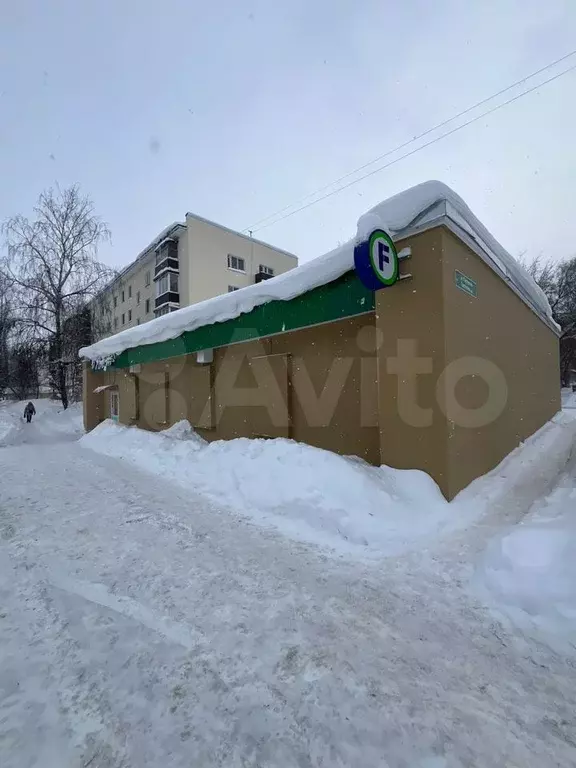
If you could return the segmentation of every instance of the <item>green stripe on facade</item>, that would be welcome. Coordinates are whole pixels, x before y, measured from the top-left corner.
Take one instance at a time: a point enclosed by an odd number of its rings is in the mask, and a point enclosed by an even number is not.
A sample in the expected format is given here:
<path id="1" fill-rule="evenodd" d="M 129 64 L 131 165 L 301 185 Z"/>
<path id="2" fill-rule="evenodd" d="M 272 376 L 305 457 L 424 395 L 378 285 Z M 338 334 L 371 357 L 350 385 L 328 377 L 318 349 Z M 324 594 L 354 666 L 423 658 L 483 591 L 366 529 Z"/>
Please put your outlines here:
<path id="1" fill-rule="evenodd" d="M 322 323 L 335 321 L 374 310 L 375 306 L 375 294 L 364 287 L 352 270 L 335 281 L 314 289 L 289 301 L 274 301 L 258 306 L 250 312 L 224 322 L 216 323 L 183 333 L 178 338 L 149 345 L 144 345 L 126 350 L 117 357 L 111 368 L 124 368 L 133 365 L 153 362 L 206 349 L 215 348 Z"/>

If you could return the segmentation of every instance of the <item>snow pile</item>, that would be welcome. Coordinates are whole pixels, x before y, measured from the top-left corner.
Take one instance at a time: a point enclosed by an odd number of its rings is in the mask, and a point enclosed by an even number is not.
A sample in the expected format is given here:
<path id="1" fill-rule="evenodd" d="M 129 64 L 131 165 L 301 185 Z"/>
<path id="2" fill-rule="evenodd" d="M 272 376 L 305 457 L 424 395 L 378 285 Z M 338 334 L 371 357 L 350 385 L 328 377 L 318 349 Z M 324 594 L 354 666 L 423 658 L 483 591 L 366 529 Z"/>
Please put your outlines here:
<path id="1" fill-rule="evenodd" d="M 566 473 L 552 493 L 543 500 L 536 503 L 524 521 L 505 534 L 491 541 L 479 570 L 478 583 L 491 603 L 513 623 L 525 629 L 560 637 L 576 648 L 576 478 L 574 474 L 576 462 L 572 461 L 572 475 Z"/>
<path id="2" fill-rule="evenodd" d="M 423 472 L 370 466 L 358 458 L 349 458 L 285 439 L 266 440 L 245 438 L 207 443 L 196 434 L 188 422 L 180 422 L 164 432 L 153 433 L 107 421 L 82 438 L 81 444 L 100 453 L 125 460 L 138 467 L 202 494 L 260 524 L 274 527 L 294 539 L 307 541 L 344 553 L 367 556 L 393 555 L 426 544 L 431 539 L 469 524 L 504 497 L 519 497 L 518 489 L 523 488 L 525 503 L 529 506 L 529 479 L 538 478 L 537 488 L 547 487 L 565 464 L 576 432 L 576 422 L 559 415 L 505 459 L 494 471 L 474 482 L 451 503 L 446 502 L 433 480 Z"/>
<path id="3" fill-rule="evenodd" d="M 444 203 L 444 215 L 449 204 L 460 225 L 493 256 L 493 262 L 535 308 L 545 316 L 551 318 L 551 312 L 547 299 L 532 279 L 490 234 L 457 194 L 444 184 L 437 181 L 428 181 L 398 194 L 381 203 L 359 219 L 356 238 L 328 253 L 304 264 L 293 270 L 266 281 L 189 306 L 146 323 L 126 330 L 80 350 L 80 355 L 103 367 L 107 358 L 118 354 L 127 349 L 177 338 L 183 333 L 207 325 L 232 319 L 270 301 L 288 301 L 319 286 L 332 282 L 354 267 L 354 246 L 356 241 L 364 238 L 376 227 L 384 228 L 396 237 L 404 236 L 433 208 Z"/>
<path id="4" fill-rule="evenodd" d="M 457 499 L 471 493 L 480 498 L 484 497 L 492 510 L 492 524 L 497 532 L 492 535 L 476 571 L 473 587 L 497 613 L 523 630 L 564 649 L 568 646 L 576 648 L 576 414 L 567 410 L 558 414 L 523 446 L 510 454 L 495 471 L 471 484 Z M 497 502 L 502 498 L 508 499 L 506 506 Z"/>
<path id="5" fill-rule="evenodd" d="M 264 440 L 243 438 L 207 443 L 195 433 L 187 422 L 181 422 L 165 432 L 153 433 L 107 421 L 81 439 L 83 445 L 104 454 L 116 457 L 198 492 L 262 524 L 272 526 L 294 539 L 307 541 L 343 552 L 361 551 L 365 554 L 393 554 L 404 550 L 414 538 L 428 538 L 443 528 L 452 516 L 449 506 L 430 477 L 419 471 L 404 471 L 372 467 L 358 459 L 342 457 L 333 453 L 285 439 Z"/>
<path id="6" fill-rule="evenodd" d="M 38 411 L 37 405 L 38 422 L 36 422 L 48 431 L 64 434 L 80 434 L 84 432 L 82 403 L 73 403 L 65 411 L 59 402 L 50 401 L 52 407 Z"/>
<path id="7" fill-rule="evenodd" d="M 22 403 L 22 412 L 18 413 L 13 404 L 6 401 L 0 402 L 0 446 L 11 444 L 20 428 L 22 420 L 22 414 L 24 407 Z"/>

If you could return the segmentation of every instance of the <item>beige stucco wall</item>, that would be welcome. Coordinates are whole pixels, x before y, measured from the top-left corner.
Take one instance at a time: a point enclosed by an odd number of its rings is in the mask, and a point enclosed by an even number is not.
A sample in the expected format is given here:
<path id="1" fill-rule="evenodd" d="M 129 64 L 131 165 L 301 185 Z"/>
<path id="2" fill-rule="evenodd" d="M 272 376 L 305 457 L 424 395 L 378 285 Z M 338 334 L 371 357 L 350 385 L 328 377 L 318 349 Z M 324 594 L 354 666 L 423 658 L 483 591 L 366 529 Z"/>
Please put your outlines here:
<path id="1" fill-rule="evenodd" d="M 274 269 L 276 275 L 281 274 L 297 266 L 298 261 L 295 257 L 252 239 L 213 224 L 189 214 L 186 220 L 188 232 L 188 244 L 190 256 L 190 267 L 188 277 L 189 302 L 194 303 L 227 292 L 229 285 L 241 288 L 254 283 L 254 276 L 259 270 L 259 265 L 264 264 Z M 246 265 L 246 272 L 242 273 L 228 269 L 227 258 L 228 253 L 243 258 Z"/>
<path id="2" fill-rule="evenodd" d="M 117 385 L 120 398 L 120 422 L 155 431 L 164 429 L 182 419 L 188 419 L 207 440 L 241 437 L 287 437 L 343 454 L 357 455 L 374 464 L 379 464 L 379 451 L 374 312 L 354 318 L 214 350 L 214 363 L 207 365 L 198 363 L 196 353 L 138 366 L 134 375 L 126 369 L 101 373 L 85 369 L 85 427 L 90 430 L 109 415 L 109 392 L 94 394 L 94 388 L 104 385 Z"/>
<path id="3" fill-rule="evenodd" d="M 376 325 L 382 335 L 378 363 L 381 462 L 397 468 L 417 468 L 428 472 L 449 499 L 473 480 L 496 466 L 509 452 L 551 418 L 560 406 L 560 394 L 557 337 L 525 303 L 469 248 L 445 227 L 439 227 L 399 243 L 399 247 L 410 244 L 413 257 L 401 266 L 414 276 L 376 294 Z M 456 287 L 455 269 L 477 282 L 478 298 L 471 297 Z"/>
<path id="4" fill-rule="evenodd" d="M 446 362 L 452 366 L 439 386 L 443 390 L 449 430 L 447 492 L 451 497 L 476 477 L 492 469 L 511 451 L 552 417 L 560 408 L 559 341 L 553 332 L 472 250 L 444 227 L 442 233 L 444 311 Z M 478 298 L 473 298 L 455 286 L 455 269 L 473 279 L 477 283 Z M 461 376 L 467 372 L 477 375 Z"/>
<path id="5" fill-rule="evenodd" d="M 359 456 L 374 464 L 379 464 L 379 445 L 377 419 L 377 390 L 374 333 L 374 312 L 361 316 L 216 350 L 214 366 L 215 386 L 214 392 L 215 428 L 208 438 L 228 439 L 243 436 L 287 437 L 339 453 Z"/>
<path id="6" fill-rule="evenodd" d="M 441 230 L 436 228 L 398 243 L 398 249 L 410 245 L 412 252 L 411 258 L 401 263 L 401 273 L 411 273 L 413 278 L 400 281 L 392 287 L 379 290 L 376 294 L 376 326 L 380 335 L 378 363 L 378 392 L 381 463 L 400 469 L 421 469 L 433 477 L 444 492 L 448 491 L 447 425 L 436 398 L 436 381 L 445 366 L 442 252 Z"/>

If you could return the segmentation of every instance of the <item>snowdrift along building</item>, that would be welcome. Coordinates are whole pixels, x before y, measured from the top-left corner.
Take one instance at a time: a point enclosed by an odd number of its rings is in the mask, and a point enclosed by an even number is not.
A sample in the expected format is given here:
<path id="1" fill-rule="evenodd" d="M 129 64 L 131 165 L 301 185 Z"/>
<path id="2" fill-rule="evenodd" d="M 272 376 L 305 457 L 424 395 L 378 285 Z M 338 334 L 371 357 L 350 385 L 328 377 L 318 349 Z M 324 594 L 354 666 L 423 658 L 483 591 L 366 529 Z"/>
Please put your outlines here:
<path id="1" fill-rule="evenodd" d="M 159 431 L 185 418 L 208 440 L 244 437 L 289 438 L 343 454 L 355 455 L 373 464 L 424 470 L 436 480 L 447 499 L 491 468 L 560 409 L 558 332 L 544 294 L 451 189 L 438 182 L 427 182 L 385 201 L 360 218 L 355 240 L 282 276 L 196 304 L 103 340 L 80 351 L 84 359 L 84 420 L 88 431 L 110 416 L 123 424 Z"/>

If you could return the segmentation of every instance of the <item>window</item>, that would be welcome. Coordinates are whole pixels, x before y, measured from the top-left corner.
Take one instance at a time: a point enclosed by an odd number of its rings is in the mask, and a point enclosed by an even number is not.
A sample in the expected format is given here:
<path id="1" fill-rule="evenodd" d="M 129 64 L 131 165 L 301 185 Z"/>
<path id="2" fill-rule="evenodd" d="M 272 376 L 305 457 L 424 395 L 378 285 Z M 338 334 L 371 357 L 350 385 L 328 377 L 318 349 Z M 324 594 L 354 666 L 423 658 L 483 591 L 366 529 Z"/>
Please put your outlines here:
<path id="1" fill-rule="evenodd" d="M 245 272 L 245 259 L 243 258 L 228 254 L 228 268 L 233 270 Z"/>
<path id="2" fill-rule="evenodd" d="M 149 271 L 148 270 L 145 274 L 145 285 L 146 287 L 150 286 L 151 280 L 151 272 Z"/>
<path id="3" fill-rule="evenodd" d="M 119 419 L 119 394 L 117 390 L 110 391 L 110 415 L 111 419 L 117 422 Z"/>
<path id="4" fill-rule="evenodd" d="M 125 323 L 125 313 L 122 313 L 121 319 L 122 321 L 122 325 L 126 324 Z"/>
<path id="5" fill-rule="evenodd" d="M 179 289 L 178 284 L 178 275 L 170 272 L 162 275 L 156 282 L 156 296 L 158 297 L 167 292 L 178 292 Z"/>
<path id="6" fill-rule="evenodd" d="M 115 295 L 113 298 L 113 305 L 115 309 L 117 306 L 117 301 L 118 297 Z"/>
<path id="7" fill-rule="evenodd" d="M 239 288 L 235 286 L 229 285 L 228 287 L 228 291 L 229 293 L 234 292 L 238 290 L 239 290 Z"/>
<path id="8" fill-rule="evenodd" d="M 131 322 L 132 318 L 132 311 L 130 308 L 128 311 L 128 322 Z"/>
<path id="9" fill-rule="evenodd" d="M 116 329 L 118 326 L 118 317 L 114 317 L 114 328 Z"/>
<path id="10" fill-rule="evenodd" d="M 145 300 L 145 313 L 148 314 L 149 314 L 150 310 L 150 300 L 149 298 Z"/>
<path id="11" fill-rule="evenodd" d="M 274 276 L 274 269 L 265 265 L 261 264 L 259 266 L 259 272 L 270 276 Z"/>
<path id="12" fill-rule="evenodd" d="M 141 325 L 140 324 L 141 321 L 139 317 L 137 320 L 137 325 Z"/>
<path id="13" fill-rule="evenodd" d="M 121 300 L 123 304 L 125 301 L 125 292 L 126 291 L 122 290 L 121 295 Z"/>
<path id="14" fill-rule="evenodd" d="M 169 313 L 171 309 L 167 306 L 164 307 L 156 311 L 156 317 L 159 317 Z"/>
<path id="15" fill-rule="evenodd" d="M 132 296 L 132 287 L 130 284 L 128 287 L 128 298 L 131 298 Z"/>
<path id="16" fill-rule="evenodd" d="M 136 299 L 138 306 L 140 303 L 141 298 L 141 294 L 139 290 L 138 292 L 137 290 Z"/>

